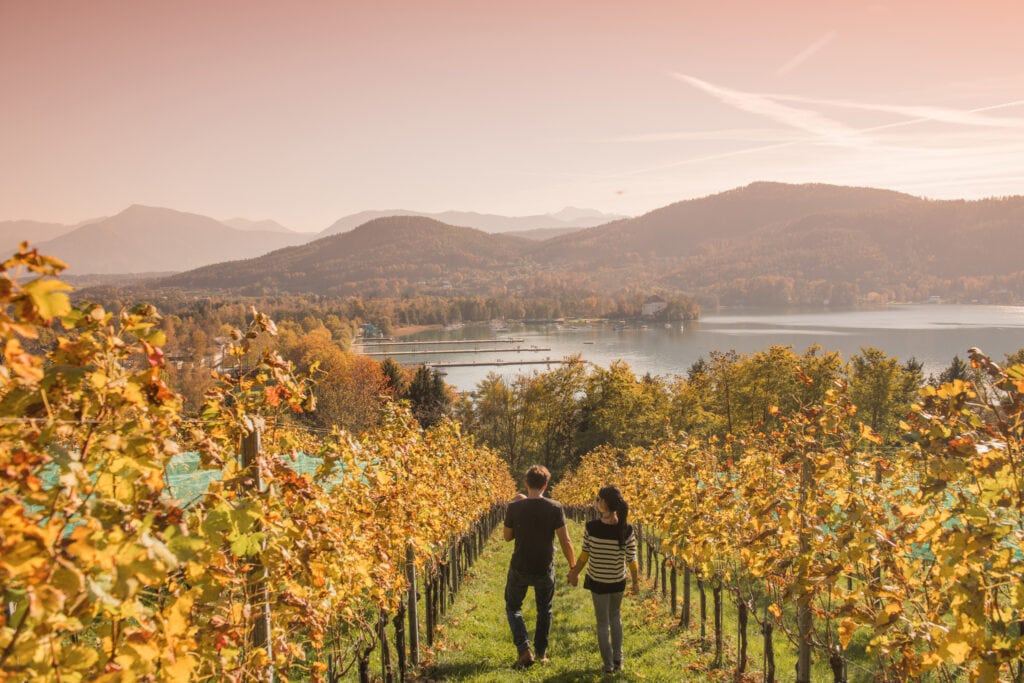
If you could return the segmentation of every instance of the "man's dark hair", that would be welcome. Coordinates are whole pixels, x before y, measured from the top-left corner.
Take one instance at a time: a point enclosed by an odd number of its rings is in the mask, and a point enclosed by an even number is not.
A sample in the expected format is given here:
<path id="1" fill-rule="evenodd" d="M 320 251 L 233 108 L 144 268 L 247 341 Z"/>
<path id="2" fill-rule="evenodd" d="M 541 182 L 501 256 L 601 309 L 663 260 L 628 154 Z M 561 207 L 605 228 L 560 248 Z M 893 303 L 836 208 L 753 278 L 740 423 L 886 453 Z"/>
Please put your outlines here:
<path id="1" fill-rule="evenodd" d="M 550 473 L 548 469 L 541 465 L 533 465 L 528 470 L 526 474 L 526 481 L 527 485 L 530 489 L 537 490 L 543 489 L 548 483 L 550 479 Z"/>

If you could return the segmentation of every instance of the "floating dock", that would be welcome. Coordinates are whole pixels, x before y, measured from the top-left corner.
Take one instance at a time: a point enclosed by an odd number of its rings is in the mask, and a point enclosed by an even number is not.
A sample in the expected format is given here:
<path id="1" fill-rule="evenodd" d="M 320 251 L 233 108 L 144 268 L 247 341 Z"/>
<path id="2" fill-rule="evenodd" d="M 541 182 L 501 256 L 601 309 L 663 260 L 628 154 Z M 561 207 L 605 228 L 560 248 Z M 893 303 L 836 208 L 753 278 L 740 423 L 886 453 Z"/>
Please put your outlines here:
<path id="1" fill-rule="evenodd" d="M 491 344 L 502 343 L 521 343 L 525 341 L 524 338 L 492 338 L 488 339 L 443 340 L 415 341 L 393 341 L 373 339 L 362 341 L 354 341 L 353 344 L 362 346 L 375 345 L 402 346 L 445 345 L 472 344 L 480 344 L 487 343 Z"/>
<path id="2" fill-rule="evenodd" d="M 483 348 L 461 349 L 443 349 L 408 351 L 396 351 L 392 352 L 384 351 L 364 351 L 363 355 L 374 357 L 388 357 L 418 355 L 457 354 L 516 352 L 514 353 L 529 352 L 551 351 L 551 347 L 515 347 L 509 348 Z"/>
<path id="3" fill-rule="evenodd" d="M 554 359 L 548 358 L 541 360 L 511 360 L 507 361 L 498 359 L 493 361 L 444 362 L 432 363 L 426 363 L 427 367 L 436 368 L 468 367 L 485 366 L 526 365 L 536 365 L 540 364 L 544 365 L 565 364 L 571 361 L 564 359 Z"/>

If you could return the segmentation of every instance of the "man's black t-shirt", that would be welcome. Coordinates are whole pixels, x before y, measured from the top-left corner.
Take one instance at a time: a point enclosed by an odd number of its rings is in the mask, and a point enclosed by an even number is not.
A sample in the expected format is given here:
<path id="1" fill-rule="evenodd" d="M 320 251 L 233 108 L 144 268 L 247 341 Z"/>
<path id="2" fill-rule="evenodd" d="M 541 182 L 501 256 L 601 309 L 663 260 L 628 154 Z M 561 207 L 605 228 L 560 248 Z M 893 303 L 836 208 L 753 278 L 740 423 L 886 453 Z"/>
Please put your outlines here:
<path id="1" fill-rule="evenodd" d="M 554 536 L 557 529 L 566 525 L 562 504 L 547 497 L 521 499 L 508 505 L 505 520 L 505 526 L 514 529 L 515 546 L 510 565 L 514 570 L 527 574 L 544 574 L 552 567 L 554 556 Z"/>

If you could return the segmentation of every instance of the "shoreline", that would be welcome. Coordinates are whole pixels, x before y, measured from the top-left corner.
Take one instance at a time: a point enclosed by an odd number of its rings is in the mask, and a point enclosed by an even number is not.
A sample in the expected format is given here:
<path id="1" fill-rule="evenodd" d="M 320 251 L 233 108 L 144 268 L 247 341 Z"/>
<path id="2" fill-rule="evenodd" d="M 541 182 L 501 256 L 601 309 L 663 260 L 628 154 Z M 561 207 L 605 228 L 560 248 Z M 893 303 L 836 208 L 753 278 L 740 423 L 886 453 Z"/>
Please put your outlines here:
<path id="1" fill-rule="evenodd" d="M 442 329 L 443 326 L 435 324 L 428 325 L 413 325 L 393 328 L 390 335 L 395 338 L 402 337 L 417 333 L 422 331 L 434 329 Z"/>

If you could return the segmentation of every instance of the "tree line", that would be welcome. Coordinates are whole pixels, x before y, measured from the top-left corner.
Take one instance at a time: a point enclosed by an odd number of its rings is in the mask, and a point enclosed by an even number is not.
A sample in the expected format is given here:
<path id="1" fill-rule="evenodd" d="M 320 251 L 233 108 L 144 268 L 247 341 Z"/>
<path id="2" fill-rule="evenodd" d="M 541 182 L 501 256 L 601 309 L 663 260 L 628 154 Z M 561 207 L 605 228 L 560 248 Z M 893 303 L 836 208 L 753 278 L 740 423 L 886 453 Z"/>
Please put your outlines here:
<path id="1" fill-rule="evenodd" d="M 471 391 L 457 398 L 452 414 L 482 443 L 502 454 L 517 475 L 534 462 L 543 463 L 557 476 L 573 468 L 584 454 L 603 446 L 615 448 L 647 447 L 670 434 L 685 433 L 700 438 L 724 439 L 772 421 L 774 411 L 797 411 L 800 406 L 820 403 L 833 385 L 843 383 L 858 411 L 858 418 L 886 439 L 895 436 L 922 386 L 936 386 L 952 380 L 981 380 L 977 372 L 957 356 L 938 377 L 925 377 L 920 363 L 913 359 L 902 362 L 875 348 L 865 348 L 845 361 L 839 353 L 813 345 L 800 354 L 787 346 L 775 346 L 749 355 L 717 350 L 694 363 L 685 374 L 669 377 L 636 374 L 625 361 L 615 361 L 608 367 L 593 366 L 576 357 L 554 370 L 518 375 L 510 380 L 492 372 Z M 798 373 L 807 379 L 802 383 L 792 381 Z M 1021 351 L 1009 357 L 1011 361 L 1024 357 Z"/>

